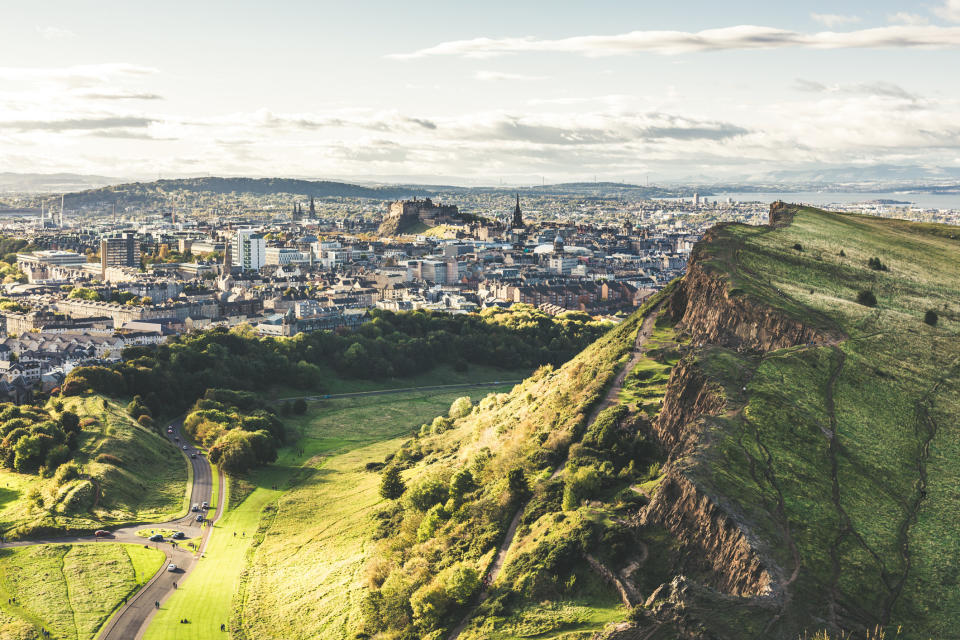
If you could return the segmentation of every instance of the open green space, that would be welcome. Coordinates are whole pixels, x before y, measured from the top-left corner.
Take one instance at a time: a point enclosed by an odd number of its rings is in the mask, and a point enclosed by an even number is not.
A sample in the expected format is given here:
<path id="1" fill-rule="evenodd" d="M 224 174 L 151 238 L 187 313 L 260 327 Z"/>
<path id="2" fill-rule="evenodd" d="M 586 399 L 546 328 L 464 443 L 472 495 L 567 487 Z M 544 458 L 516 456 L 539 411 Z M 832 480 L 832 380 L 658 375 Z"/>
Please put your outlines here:
<path id="1" fill-rule="evenodd" d="M 330 376 L 323 394 L 336 394 L 431 386 L 491 382 L 511 380 L 521 380 L 530 375 L 531 369 L 503 369 L 482 365 L 472 365 L 464 371 L 458 371 L 448 365 L 439 365 L 428 372 L 408 377 L 375 380 L 355 379 Z M 313 392 L 283 386 L 279 386 L 271 389 L 267 396 L 271 399 L 278 399 L 308 395 L 319 395 Z"/>
<path id="2" fill-rule="evenodd" d="M 79 467 L 80 476 L 61 483 L 55 478 L 0 470 L 0 531 L 9 539 L 64 532 L 91 532 L 95 529 L 140 521 L 162 521 L 179 515 L 185 509 L 187 473 L 182 456 L 157 432 L 139 426 L 127 415 L 123 406 L 100 396 L 63 398 L 63 408 L 77 413 L 82 423 L 77 448 L 72 457 Z"/>
<path id="3" fill-rule="evenodd" d="M 306 415 L 284 418 L 294 443 L 280 451 L 279 460 L 227 485 L 227 503 L 232 505 L 215 525 L 203 559 L 157 614 L 146 633 L 146 640 L 222 638 L 220 623 L 229 623 L 234 632 L 244 632 L 246 625 L 282 625 L 257 628 L 289 629 L 295 638 L 307 624 L 328 629 L 343 628 L 344 617 L 356 603 L 356 576 L 363 572 L 365 544 L 369 534 L 368 512 L 378 501 L 379 475 L 365 470 L 366 462 L 380 462 L 397 448 L 396 437 L 407 435 L 437 415 L 446 413 L 455 398 L 469 394 L 469 389 L 412 393 L 311 402 Z M 291 607 L 298 598 L 317 597 L 316 589 L 324 590 L 323 609 L 316 617 L 298 616 L 283 618 L 274 607 Z M 331 585 L 315 584 L 304 594 L 304 580 L 273 582 L 272 575 L 300 575 L 306 572 L 337 574 Z M 183 617 L 191 621 L 187 626 L 177 622 Z M 343 584 L 353 584 L 352 588 L 339 588 Z"/>
<path id="4" fill-rule="evenodd" d="M 41 629 L 45 629 L 58 639 L 91 640 L 114 610 L 155 574 L 165 559 L 162 552 L 136 545 L 100 542 L 70 545 L 44 545 L 0 549 L 0 636 L 6 640 L 25 640 L 37 638 Z"/>

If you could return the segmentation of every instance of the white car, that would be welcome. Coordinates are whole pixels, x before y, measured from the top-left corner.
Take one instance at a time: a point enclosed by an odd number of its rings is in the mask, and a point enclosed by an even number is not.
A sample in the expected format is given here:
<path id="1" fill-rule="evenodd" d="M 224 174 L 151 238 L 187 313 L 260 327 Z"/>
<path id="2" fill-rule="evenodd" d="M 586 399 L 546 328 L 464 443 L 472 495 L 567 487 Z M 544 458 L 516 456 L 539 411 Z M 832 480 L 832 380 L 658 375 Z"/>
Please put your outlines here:
<path id="1" fill-rule="evenodd" d="M 172 563 L 168 565 L 167 570 L 169 572 L 175 572 L 177 569 L 177 565 Z"/>

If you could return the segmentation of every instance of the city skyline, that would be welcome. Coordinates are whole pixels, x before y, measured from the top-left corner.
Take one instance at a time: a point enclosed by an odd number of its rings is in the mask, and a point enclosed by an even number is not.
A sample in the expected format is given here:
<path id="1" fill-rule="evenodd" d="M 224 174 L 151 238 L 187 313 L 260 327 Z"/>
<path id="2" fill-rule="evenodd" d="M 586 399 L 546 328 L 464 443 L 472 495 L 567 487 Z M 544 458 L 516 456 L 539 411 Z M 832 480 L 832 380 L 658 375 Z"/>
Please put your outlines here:
<path id="1" fill-rule="evenodd" d="M 356 7 L 288 2 L 269 8 L 250 2 L 196 7 L 174 2 L 156 14 L 120 3 L 17 5 L 0 28 L 6 51 L 0 71 L 0 171 L 91 173 L 121 178 L 149 178 L 207 174 L 427 181 L 446 177 L 476 184 L 596 179 L 613 181 L 750 180 L 851 168 L 881 175 L 883 167 L 912 167 L 917 175 L 960 175 L 960 89 L 942 77 L 960 61 L 960 0 L 940 0 L 922 6 L 893 2 L 810 3 L 785 9 L 746 1 L 718 7 L 699 2 L 672 7 L 620 7 L 613 3 L 557 3 L 547 12 L 530 4 L 488 3 L 482 7 L 423 2 L 402 9 L 381 1 Z"/>

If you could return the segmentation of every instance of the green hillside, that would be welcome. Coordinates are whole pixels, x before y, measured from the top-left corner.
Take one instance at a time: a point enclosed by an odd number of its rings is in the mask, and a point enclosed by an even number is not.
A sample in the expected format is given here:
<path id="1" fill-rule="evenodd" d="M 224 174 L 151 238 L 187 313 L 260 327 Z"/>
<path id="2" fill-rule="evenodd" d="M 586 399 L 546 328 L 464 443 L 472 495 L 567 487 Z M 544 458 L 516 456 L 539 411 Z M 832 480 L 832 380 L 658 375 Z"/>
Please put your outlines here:
<path id="1" fill-rule="evenodd" d="M 960 617 L 960 538 L 953 527 L 960 502 L 960 425 L 960 229 L 783 206 L 775 211 L 775 229 L 732 225 L 716 229 L 699 246 L 680 293 L 672 301 L 675 318 L 699 347 L 687 354 L 671 381 L 664 413 L 656 425 L 670 457 L 666 478 L 642 522 L 667 525 L 684 549 L 687 579 L 664 587 L 649 600 L 640 626 L 658 626 L 657 637 L 795 638 L 822 630 L 859 636 L 878 625 L 907 638 L 955 637 Z"/>
<path id="2" fill-rule="evenodd" d="M 99 396 L 64 398 L 61 409 L 72 411 L 79 416 L 81 428 L 71 462 L 48 477 L 0 469 L 0 531 L 8 540 L 71 532 L 90 532 L 98 528 L 132 522 L 164 521 L 181 513 L 186 509 L 187 466 L 181 454 L 162 436 L 135 423 L 122 406 Z"/>

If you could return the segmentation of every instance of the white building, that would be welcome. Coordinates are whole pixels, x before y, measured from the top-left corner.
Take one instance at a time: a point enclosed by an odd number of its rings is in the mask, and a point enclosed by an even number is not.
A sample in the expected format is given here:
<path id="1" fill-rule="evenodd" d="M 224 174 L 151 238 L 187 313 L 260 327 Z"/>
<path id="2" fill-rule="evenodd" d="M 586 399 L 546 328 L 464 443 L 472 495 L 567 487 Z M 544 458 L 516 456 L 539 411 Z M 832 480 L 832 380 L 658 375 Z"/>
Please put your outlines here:
<path id="1" fill-rule="evenodd" d="M 266 245 L 263 235 L 253 230 L 247 229 L 237 231 L 234 239 L 233 254 L 232 258 L 235 264 L 239 266 L 244 270 L 258 270 L 264 266 Z"/>
<path id="2" fill-rule="evenodd" d="M 311 256 L 296 249 L 283 247 L 266 247 L 264 255 L 265 265 L 274 265 L 303 264 L 309 263 Z"/>

